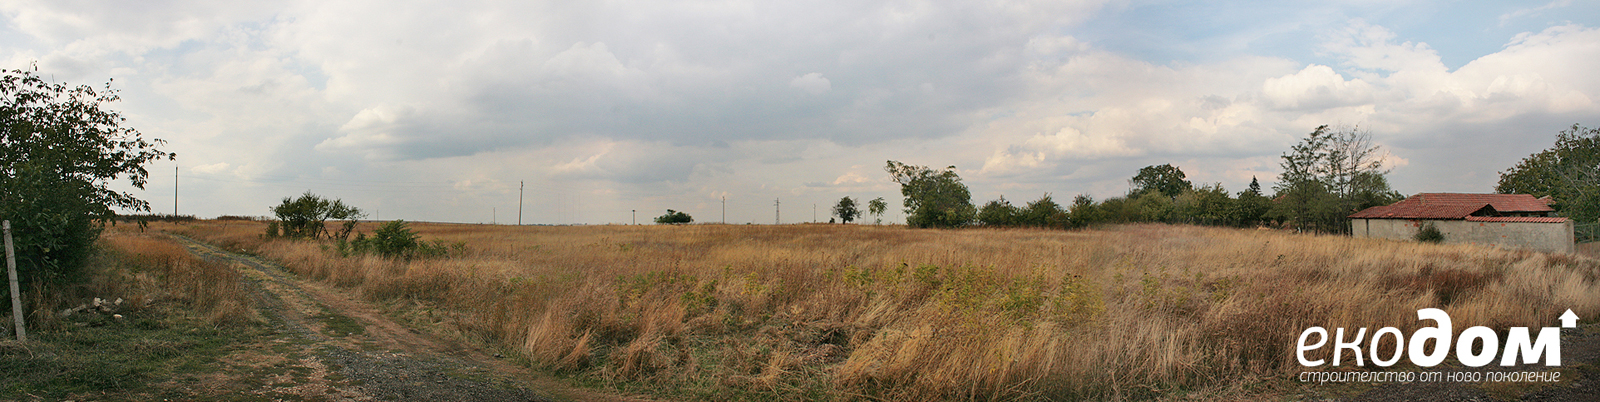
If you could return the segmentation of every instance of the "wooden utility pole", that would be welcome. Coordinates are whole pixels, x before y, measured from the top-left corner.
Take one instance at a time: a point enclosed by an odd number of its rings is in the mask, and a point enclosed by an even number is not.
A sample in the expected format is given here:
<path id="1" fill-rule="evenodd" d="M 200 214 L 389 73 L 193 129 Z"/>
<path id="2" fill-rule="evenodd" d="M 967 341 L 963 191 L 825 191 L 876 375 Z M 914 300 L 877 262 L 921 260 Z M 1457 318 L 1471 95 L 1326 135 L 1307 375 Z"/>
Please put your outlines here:
<path id="1" fill-rule="evenodd" d="M 20 299 L 20 290 L 18 280 L 10 222 L 7 220 L 2 223 L 4 235 L 4 244 L 6 256 L 13 315 L 15 323 L 17 340 L 22 343 L 27 341 L 22 305 Z"/>
<path id="2" fill-rule="evenodd" d="M 518 216 L 517 223 L 519 226 L 522 225 L 523 191 L 525 187 L 525 182 L 519 180 L 519 193 Z"/>
<path id="3" fill-rule="evenodd" d="M 174 170 L 174 211 L 173 213 L 175 219 L 178 214 L 178 166 L 175 165 Z"/>
<path id="4" fill-rule="evenodd" d="M 726 196 L 722 196 L 722 224 L 726 224 Z"/>

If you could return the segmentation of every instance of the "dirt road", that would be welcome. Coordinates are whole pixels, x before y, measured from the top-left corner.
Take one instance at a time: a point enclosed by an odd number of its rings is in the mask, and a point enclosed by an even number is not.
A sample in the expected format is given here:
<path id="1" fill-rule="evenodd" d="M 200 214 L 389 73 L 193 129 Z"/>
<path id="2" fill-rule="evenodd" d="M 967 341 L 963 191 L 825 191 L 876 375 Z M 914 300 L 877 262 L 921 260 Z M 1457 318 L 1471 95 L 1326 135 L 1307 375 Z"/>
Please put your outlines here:
<path id="1" fill-rule="evenodd" d="M 600 400 L 617 399 L 569 390 L 532 389 L 528 386 L 559 389 L 558 382 L 532 374 L 524 368 L 478 350 L 411 330 L 388 319 L 367 303 L 320 284 L 299 280 L 276 265 L 255 258 L 232 253 L 210 245 L 177 235 L 172 236 L 201 258 L 229 262 L 242 272 L 251 288 L 258 310 L 274 329 L 272 336 L 225 358 L 219 371 L 187 384 L 171 384 L 199 395 L 232 396 L 258 396 L 267 399 L 338 400 L 503 401 Z"/>

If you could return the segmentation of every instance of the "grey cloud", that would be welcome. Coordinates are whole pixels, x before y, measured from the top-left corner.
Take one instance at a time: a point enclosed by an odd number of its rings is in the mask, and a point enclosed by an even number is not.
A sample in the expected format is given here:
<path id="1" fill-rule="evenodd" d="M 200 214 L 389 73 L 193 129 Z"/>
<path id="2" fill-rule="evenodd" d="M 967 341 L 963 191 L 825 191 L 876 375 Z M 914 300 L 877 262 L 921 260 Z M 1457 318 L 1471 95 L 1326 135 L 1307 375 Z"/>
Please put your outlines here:
<path id="1" fill-rule="evenodd" d="M 698 13 L 657 4 L 621 8 L 585 7 L 581 13 L 591 24 L 580 29 L 534 27 L 531 37 L 486 37 L 487 45 L 446 70 L 436 99 L 415 100 L 418 113 L 430 116 L 434 124 L 392 129 L 389 143 L 348 144 L 372 148 L 370 152 L 408 159 L 456 156 L 495 147 L 540 144 L 563 138 L 593 136 L 699 145 L 738 140 L 821 138 L 851 146 L 899 138 L 933 138 L 953 135 L 972 123 L 971 111 L 1017 96 L 1027 85 L 1019 76 L 1029 61 L 1019 55 L 1037 30 L 1083 18 L 1088 6 L 1070 5 L 1069 9 L 1021 12 L 1004 5 L 963 5 L 941 6 L 849 3 L 796 10 L 782 4 Z M 826 79 L 827 90 L 796 91 L 791 82 L 810 73 Z M 420 55 L 437 59 L 461 52 L 456 48 L 438 48 L 445 54 Z M 450 137 L 449 144 L 434 144 L 437 137 Z"/>

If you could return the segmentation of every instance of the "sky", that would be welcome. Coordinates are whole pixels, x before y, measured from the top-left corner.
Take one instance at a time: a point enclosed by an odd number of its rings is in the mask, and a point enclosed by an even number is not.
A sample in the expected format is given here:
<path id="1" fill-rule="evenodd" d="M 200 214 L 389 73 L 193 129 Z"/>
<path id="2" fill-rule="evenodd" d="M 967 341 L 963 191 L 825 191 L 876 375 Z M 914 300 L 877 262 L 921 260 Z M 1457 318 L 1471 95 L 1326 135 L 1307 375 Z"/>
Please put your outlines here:
<path id="1" fill-rule="evenodd" d="M 886 160 L 957 170 L 979 204 L 1001 197 L 1021 203 L 1049 194 L 1064 204 L 1080 193 L 1099 199 L 1125 194 L 1130 178 L 1144 165 L 1174 164 L 1193 181 L 1239 192 L 1255 177 L 1268 189 L 1276 182 L 1281 155 L 1321 124 L 1366 130 L 1386 154 L 1391 186 L 1399 192 L 1492 192 L 1500 171 L 1553 144 L 1556 133 L 1575 124 L 1600 126 L 1600 2 L 1386 1 L 1297 2 L 1069 1 L 554 1 L 24 1 L 0 0 L 0 69 L 32 69 L 57 82 L 101 86 L 111 79 L 127 126 L 160 140 L 179 158 L 150 164 L 151 178 L 143 191 L 118 183 L 163 213 L 265 216 L 281 199 L 308 191 L 357 206 L 377 220 L 517 223 L 538 224 L 644 223 L 672 208 L 703 222 L 755 223 L 828 221 L 829 208 L 842 197 L 889 200 L 885 222 L 903 222 L 899 189 L 884 170 Z"/>

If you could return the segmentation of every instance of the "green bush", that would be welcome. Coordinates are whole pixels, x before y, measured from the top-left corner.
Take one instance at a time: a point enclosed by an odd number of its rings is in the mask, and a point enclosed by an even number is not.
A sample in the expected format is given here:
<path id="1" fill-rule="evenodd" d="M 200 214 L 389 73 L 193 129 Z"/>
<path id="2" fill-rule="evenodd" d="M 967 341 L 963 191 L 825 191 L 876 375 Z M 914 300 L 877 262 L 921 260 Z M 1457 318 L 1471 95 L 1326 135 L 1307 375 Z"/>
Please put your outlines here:
<path id="1" fill-rule="evenodd" d="M 679 211 L 668 209 L 666 214 L 655 218 L 655 222 L 658 224 L 669 224 L 692 223 L 693 219 L 689 214 Z"/>
<path id="2" fill-rule="evenodd" d="M 1414 239 L 1420 242 L 1431 243 L 1440 243 L 1444 240 L 1444 236 L 1432 223 L 1426 224 L 1414 235 Z"/>
<path id="3" fill-rule="evenodd" d="M 359 232 L 354 239 L 347 243 L 342 240 L 337 241 L 338 252 L 343 256 L 353 254 L 374 254 L 387 258 L 399 258 L 406 259 L 440 257 L 448 256 L 453 252 L 458 254 L 465 250 L 465 243 L 448 244 L 438 240 L 427 242 L 421 240 L 420 235 L 413 232 L 404 220 L 395 220 L 383 224 L 369 237 Z"/>

